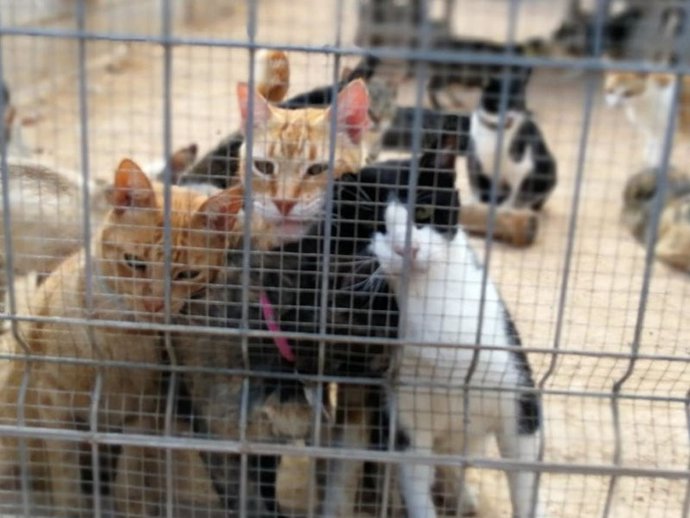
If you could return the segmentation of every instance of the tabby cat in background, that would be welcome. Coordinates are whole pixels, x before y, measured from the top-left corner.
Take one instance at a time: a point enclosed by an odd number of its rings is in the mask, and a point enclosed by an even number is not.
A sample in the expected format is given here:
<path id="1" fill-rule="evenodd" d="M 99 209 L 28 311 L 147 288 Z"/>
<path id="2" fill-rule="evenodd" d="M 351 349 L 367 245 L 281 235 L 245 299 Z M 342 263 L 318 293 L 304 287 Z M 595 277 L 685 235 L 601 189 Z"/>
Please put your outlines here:
<path id="1" fill-rule="evenodd" d="M 33 361 L 23 408 L 26 424 L 33 426 L 75 429 L 88 427 L 98 372 L 102 374 L 98 418 L 99 430 L 120 432 L 127 423 L 157 409 L 160 390 L 160 370 L 107 366 L 97 369 L 89 364 L 41 362 L 43 356 L 77 360 L 105 360 L 146 364 L 156 367 L 162 360 L 162 348 L 158 331 L 109 326 L 107 321 L 128 322 L 164 322 L 164 285 L 170 280 L 170 312 L 173 316 L 181 310 L 184 303 L 213 281 L 223 263 L 229 235 L 242 202 L 241 191 L 237 188 L 208 197 L 174 186 L 171 192 L 171 256 L 170 279 L 165 279 L 163 229 L 164 222 L 162 186 L 152 184 L 147 175 L 131 160 L 123 160 L 116 171 L 113 184 L 105 196 L 111 208 L 91 245 L 90 276 L 86 269 L 84 248 L 69 257 L 41 285 L 28 303 L 31 316 L 52 317 L 50 321 L 24 322 L 19 325 L 19 335 Z M 80 444 L 56 438 L 43 441 L 43 458 L 34 458 L 35 468 L 46 474 L 55 512 L 61 516 L 89 515 L 90 508 L 81 487 Z M 10 335 L 4 335 L 5 346 L 20 357 L 4 361 L 0 367 L 4 424 L 16 424 L 20 384 L 27 368 L 21 345 Z M 0 442 L 0 459 L 3 470 L 12 470 L 18 463 L 17 438 L 4 437 Z M 106 321 L 92 326 L 68 323 L 70 319 L 93 319 Z"/>
<path id="2" fill-rule="evenodd" d="M 672 267 L 685 271 L 690 271 L 690 176 L 672 167 L 668 172 L 667 182 L 654 249 L 655 257 Z M 657 169 L 646 169 L 631 177 L 626 184 L 623 197 L 623 222 L 638 242 L 646 247 L 651 231 L 651 220 L 655 196 L 658 192 L 661 172 Z"/>

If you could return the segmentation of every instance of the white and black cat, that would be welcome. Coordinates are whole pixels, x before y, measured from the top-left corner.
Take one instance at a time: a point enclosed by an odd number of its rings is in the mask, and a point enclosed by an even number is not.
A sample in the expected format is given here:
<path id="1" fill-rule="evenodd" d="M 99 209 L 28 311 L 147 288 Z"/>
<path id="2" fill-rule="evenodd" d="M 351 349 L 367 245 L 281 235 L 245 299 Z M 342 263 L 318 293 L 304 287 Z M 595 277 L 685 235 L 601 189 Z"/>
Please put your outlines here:
<path id="1" fill-rule="evenodd" d="M 520 349 L 520 338 L 508 311 L 495 285 L 488 280 L 482 309 L 482 282 L 484 271 L 469 245 L 466 235 L 447 215 L 459 207 L 458 197 L 450 197 L 441 189 L 429 197 L 429 206 L 417 203 L 413 213 L 408 212 L 407 197 L 389 193 L 371 248 L 404 310 L 402 337 L 409 341 L 398 354 L 396 380 L 389 401 L 394 401 L 399 430 L 406 438 L 406 450 L 428 455 L 440 447 L 444 451 L 478 453 L 488 436 L 495 435 L 502 458 L 529 462 L 537 460 L 540 447 L 541 405 L 526 357 Z M 401 492 L 406 504 L 408 518 L 436 517 L 431 489 L 435 479 L 435 466 L 407 462 L 400 465 Z M 533 514 L 536 475 L 527 471 L 509 471 L 508 476 L 514 518 L 543 517 L 538 505 Z M 461 346 L 492 346 L 492 349 L 479 349 L 476 368 L 471 379 L 467 409 L 463 395 L 463 388 L 473 359 L 474 349 Z M 463 511 L 477 511 L 467 491 L 463 489 Z M 468 426 L 464 422 L 465 410 L 469 416 Z M 433 347 L 440 342 L 446 347 Z M 409 243 L 405 240 L 409 229 Z"/>
<path id="2" fill-rule="evenodd" d="M 486 203 L 490 203 L 498 143 L 501 137 L 499 182 L 496 188 L 496 203 L 507 208 L 529 208 L 540 210 L 556 186 L 557 174 L 557 164 L 535 120 L 526 107 L 525 98 L 525 82 L 520 78 L 508 77 L 507 99 L 504 117 L 500 117 L 503 77 L 493 77 L 483 90 L 479 105 L 472 114 L 470 129 L 470 143 L 467 158 L 467 167 L 472 193 L 477 200 Z"/>

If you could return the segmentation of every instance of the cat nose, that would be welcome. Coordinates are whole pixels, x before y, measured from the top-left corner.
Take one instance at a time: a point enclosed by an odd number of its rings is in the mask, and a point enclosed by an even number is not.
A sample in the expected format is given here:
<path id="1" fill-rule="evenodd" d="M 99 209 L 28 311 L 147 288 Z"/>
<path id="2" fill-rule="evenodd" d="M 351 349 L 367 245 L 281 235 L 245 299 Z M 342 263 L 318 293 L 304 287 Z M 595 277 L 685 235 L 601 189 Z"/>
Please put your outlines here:
<path id="1" fill-rule="evenodd" d="M 402 257 L 409 255 L 412 260 L 415 260 L 420 248 L 419 245 L 412 243 L 411 242 L 409 247 L 401 246 L 397 245 L 393 247 L 394 253 Z"/>
<path id="2" fill-rule="evenodd" d="M 274 203 L 279 212 L 284 216 L 286 216 L 289 214 L 296 204 L 296 201 L 292 200 L 274 200 Z"/>
<path id="3" fill-rule="evenodd" d="M 164 300 L 160 299 L 146 299 L 143 301 L 143 305 L 146 310 L 152 313 L 157 313 L 161 311 L 165 305 Z"/>

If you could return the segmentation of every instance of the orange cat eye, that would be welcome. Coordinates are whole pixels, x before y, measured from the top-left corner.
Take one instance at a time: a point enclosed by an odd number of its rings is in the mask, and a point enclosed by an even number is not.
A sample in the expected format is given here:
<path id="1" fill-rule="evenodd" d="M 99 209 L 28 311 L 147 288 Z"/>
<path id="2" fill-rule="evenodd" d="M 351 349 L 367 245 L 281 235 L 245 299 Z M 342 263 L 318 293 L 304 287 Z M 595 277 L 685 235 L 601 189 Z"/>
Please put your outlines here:
<path id="1" fill-rule="evenodd" d="M 183 270 L 178 272 L 174 275 L 174 279 L 179 281 L 180 280 L 192 280 L 202 275 L 202 270 Z"/>
<path id="2" fill-rule="evenodd" d="M 127 264 L 131 269 L 136 271 L 140 273 L 145 273 L 147 266 L 146 261 L 133 254 L 129 254 L 125 253 L 124 255 L 124 259 Z"/>
<path id="3" fill-rule="evenodd" d="M 272 161 L 265 160 L 254 160 L 254 168 L 260 173 L 269 176 L 273 175 L 275 171 L 275 167 Z"/>
<path id="4" fill-rule="evenodd" d="M 308 176 L 316 176 L 328 170 L 329 166 L 328 163 L 322 162 L 323 163 L 318 163 L 310 165 L 306 170 L 305 174 Z"/>

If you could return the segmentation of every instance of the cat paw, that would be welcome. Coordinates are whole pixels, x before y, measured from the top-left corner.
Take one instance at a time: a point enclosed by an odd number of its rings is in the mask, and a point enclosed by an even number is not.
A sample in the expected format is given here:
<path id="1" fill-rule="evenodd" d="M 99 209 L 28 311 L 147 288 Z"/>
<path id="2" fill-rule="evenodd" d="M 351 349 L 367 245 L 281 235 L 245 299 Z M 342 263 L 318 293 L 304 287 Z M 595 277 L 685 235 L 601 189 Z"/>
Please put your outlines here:
<path id="1" fill-rule="evenodd" d="M 458 503 L 460 515 L 465 516 L 476 516 L 478 513 L 478 507 L 479 507 L 477 491 L 475 488 L 466 485 L 458 495 L 459 498 Z"/>

